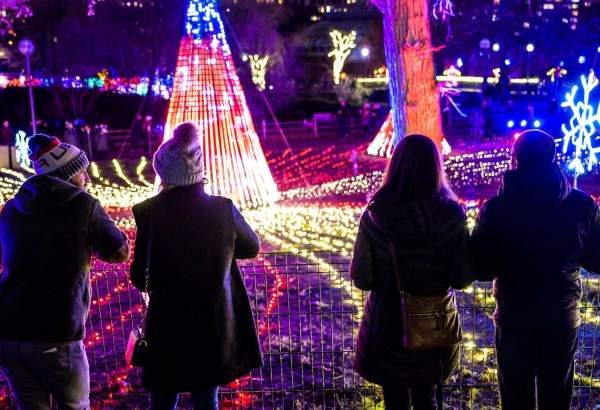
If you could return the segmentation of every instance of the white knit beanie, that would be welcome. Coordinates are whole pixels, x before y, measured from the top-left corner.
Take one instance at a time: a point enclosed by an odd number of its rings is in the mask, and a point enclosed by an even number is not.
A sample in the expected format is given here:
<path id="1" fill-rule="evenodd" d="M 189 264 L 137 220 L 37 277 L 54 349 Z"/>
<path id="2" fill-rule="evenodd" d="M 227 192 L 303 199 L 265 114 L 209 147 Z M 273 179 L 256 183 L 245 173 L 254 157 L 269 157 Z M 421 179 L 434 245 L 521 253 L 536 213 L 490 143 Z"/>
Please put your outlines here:
<path id="1" fill-rule="evenodd" d="M 155 170 L 162 182 L 171 185 L 189 185 L 201 182 L 204 178 L 203 155 L 199 140 L 199 131 L 197 127 L 194 123 L 188 122 L 179 125 L 174 129 L 172 138 L 161 145 L 155 154 L 153 164 Z"/>

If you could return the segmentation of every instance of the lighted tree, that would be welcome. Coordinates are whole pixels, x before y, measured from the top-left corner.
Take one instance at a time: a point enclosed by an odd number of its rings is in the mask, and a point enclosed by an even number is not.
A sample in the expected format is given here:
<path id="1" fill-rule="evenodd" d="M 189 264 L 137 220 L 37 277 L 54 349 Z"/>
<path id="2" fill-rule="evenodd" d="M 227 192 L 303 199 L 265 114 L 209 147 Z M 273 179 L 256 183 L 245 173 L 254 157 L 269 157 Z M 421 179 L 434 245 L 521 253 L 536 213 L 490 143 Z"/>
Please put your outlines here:
<path id="1" fill-rule="evenodd" d="M 385 52 L 389 79 L 390 99 L 393 110 L 394 145 L 407 134 L 418 133 L 430 136 L 440 147 L 443 137 L 439 99 L 439 95 L 435 80 L 428 0 L 372 0 L 383 14 Z M 443 2 L 447 7 L 450 2 Z M 436 12 L 442 14 L 441 9 Z"/>
<path id="2" fill-rule="evenodd" d="M 330 36 L 333 44 L 333 48 L 327 56 L 333 58 L 333 78 L 334 84 L 340 84 L 340 80 L 343 67 L 347 58 L 356 46 L 355 39 L 356 41 L 356 32 L 345 33 L 337 30 L 330 31 Z"/>
<path id="3" fill-rule="evenodd" d="M 176 124 L 188 121 L 197 123 L 202 134 L 205 170 L 209 181 L 208 189 L 211 193 L 230 197 L 241 206 L 253 207 L 271 204 L 278 198 L 278 191 L 269 169 L 257 136 L 236 71 L 229 46 L 226 40 L 224 27 L 215 0 L 190 0 L 186 16 L 185 33 L 180 43 L 173 89 L 165 129 L 165 139 L 169 138 Z"/>
<path id="4" fill-rule="evenodd" d="M 252 74 L 252 79 L 253 83 L 257 86 L 260 91 L 264 91 L 266 87 L 266 77 L 267 69 L 270 57 L 269 55 L 262 56 L 257 54 L 252 54 L 248 56 Z"/>

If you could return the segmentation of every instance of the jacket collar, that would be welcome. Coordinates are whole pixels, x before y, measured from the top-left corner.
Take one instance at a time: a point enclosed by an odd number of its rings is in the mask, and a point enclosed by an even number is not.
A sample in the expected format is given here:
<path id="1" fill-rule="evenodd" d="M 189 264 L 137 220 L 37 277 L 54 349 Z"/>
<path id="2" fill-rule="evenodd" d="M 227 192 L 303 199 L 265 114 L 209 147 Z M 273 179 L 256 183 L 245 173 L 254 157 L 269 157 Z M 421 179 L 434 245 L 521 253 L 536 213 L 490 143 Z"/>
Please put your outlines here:
<path id="1" fill-rule="evenodd" d="M 542 201 L 561 202 L 565 200 L 571 191 L 571 187 L 566 177 L 560 168 L 556 164 L 552 164 L 547 167 L 527 170 L 519 169 L 507 171 L 504 175 L 503 181 L 499 195 L 509 198 L 526 200 L 534 202 Z"/>

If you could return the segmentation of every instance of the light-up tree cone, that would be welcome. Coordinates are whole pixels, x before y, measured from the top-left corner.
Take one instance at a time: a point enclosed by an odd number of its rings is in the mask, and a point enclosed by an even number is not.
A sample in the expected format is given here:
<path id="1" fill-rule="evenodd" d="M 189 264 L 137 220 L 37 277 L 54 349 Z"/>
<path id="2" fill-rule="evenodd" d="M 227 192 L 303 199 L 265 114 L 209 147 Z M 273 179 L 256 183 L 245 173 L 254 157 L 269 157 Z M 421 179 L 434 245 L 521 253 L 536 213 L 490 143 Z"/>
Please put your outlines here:
<path id="1" fill-rule="evenodd" d="M 394 145 L 407 134 L 418 133 L 431 137 L 440 146 L 443 138 L 439 100 L 439 95 L 435 80 L 429 14 L 428 0 L 373 0 L 383 15 L 385 51 L 389 78 L 390 100 L 393 110 Z"/>
<path id="2" fill-rule="evenodd" d="M 194 122 L 199 126 L 204 154 L 204 165 L 209 183 L 206 188 L 210 193 L 230 197 L 241 207 L 255 207 L 272 204 L 278 199 L 278 191 L 259 142 L 226 38 L 222 20 L 215 0 L 190 0 L 187 11 L 184 35 L 181 39 L 173 88 L 164 135 L 165 141 L 171 137 L 172 130 L 181 122 Z"/>
<path id="3" fill-rule="evenodd" d="M 380 129 L 367 149 L 367 154 L 374 156 L 387 158 L 391 158 L 395 145 L 395 136 L 393 126 L 393 112 L 390 111 Z M 446 139 L 443 138 L 439 146 L 443 155 L 448 155 L 452 152 L 452 148 Z"/>
<path id="4" fill-rule="evenodd" d="M 367 149 L 367 153 L 370 155 L 381 157 L 391 158 L 394 146 L 394 140 L 393 117 L 392 111 L 390 111 L 380 129 Z"/>

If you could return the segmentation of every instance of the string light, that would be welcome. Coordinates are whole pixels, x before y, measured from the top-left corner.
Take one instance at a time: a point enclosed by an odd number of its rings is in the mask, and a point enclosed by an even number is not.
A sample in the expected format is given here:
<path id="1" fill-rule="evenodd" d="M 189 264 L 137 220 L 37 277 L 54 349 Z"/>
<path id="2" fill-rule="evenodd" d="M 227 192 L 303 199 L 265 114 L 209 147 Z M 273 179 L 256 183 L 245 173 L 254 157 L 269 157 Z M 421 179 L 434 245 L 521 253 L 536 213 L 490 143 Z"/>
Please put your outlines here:
<path id="1" fill-rule="evenodd" d="M 147 95 L 150 88 L 154 94 L 168 100 L 173 83 L 173 75 L 168 75 L 161 77 L 156 77 L 154 82 L 151 87 L 149 77 L 137 77 L 127 78 L 123 77 L 111 78 L 101 73 L 94 77 L 69 76 L 32 78 L 32 87 L 47 87 L 58 86 L 62 88 L 93 89 L 120 94 L 133 94 L 143 96 Z M 2 74 L 0 77 L 0 88 L 19 87 L 27 87 L 28 83 L 25 76 L 21 75 L 12 75 Z"/>
<path id="2" fill-rule="evenodd" d="M 248 56 L 250 64 L 252 75 L 252 79 L 253 83 L 257 86 L 260 91 L 264 91 L 266 87 L 266 75 L 268 63 L 270 58 L 268 55 L 262 56 L 256 54 L 252 54 Z"/>
<path id="3" fill-rule="evenodd" d="M 261 148 L 234 64 L 230 48 L 226 40 L 224 27 L 215 0 L 190 0 L 185 25 L 186 35 L 181 39 L 172 94 L 165 129 L 165 140 L 169 139 L 175 126 L 183 122 L 191 121 L 199 125 L 204 153 L 204 165 L 209 183 L 207 187 L 209 193 L 229 197 L 241 208 L 255 207 L 273 204 L 278 198 L 278 191 Z"/>
<path id="4" fill-rule="evenodd" d="M 394 146 L 393 117 L 391 109 L 390 112 L 367 150 L 367 154 L 380 157 L 391 158 Z"/>
<path id="5" fill-rule="evenodd" d="M 15 136 L 16 159 L 22 169 L 27 170 L 25 171 L 33 172 L 32 167 L 31 169 L 32 164 L 29 158 L 29 152 L 28 141 L 29 139 L 24 131 L 18 131 Z"/>
<path id="6" fill-rule="evenodd" d="M 333 81 L 335 85 L 340 84 L 341 75 L 345 61 L 352 51 L 356 46 L 355 39 L 356 41 L 356 32 L 354 31 L 347 33 L 338 30 L 334 30 L 329 33 L 333 44 L 333 49 L 328 53 L 328 57 L 333 58 Z"/>
<path id="7" fill-rule="evenodd" d="M 352 188 L 361 193 L 371 192 L 381 183 L 382 173 L 377 171 L 340 181 L 336 180 L 319 185 L 319 202 L 301 200 L 299 191 L 294 195 L 287 191 L 282 192 L 289 200 L 275 206 L 244 210 L 244 215 L 250 224 L 256 228 L 264 243 L 275 251 L 289 251 L 298 258 L 314 267 L 313 276 L 317 282 L 326 281 L 342 303 L 352 309 L 352 325 L 345 328 L 355 337 L 363 310 L 364 294 L 353 286 L 342 264 L 316 249 L 330 252 L 346 264 L 351 256 L 359 218 L 364 208 L 364 197 L 357 200 L 343 200 Z M 96 260 L 91 275 L 93 294 L 87 336 L 84 342 L 92 355 L 125 336 L 130 327 L 143 313 L 143 306 L 132 295 L 138 296 L 126 282 L 128 267 L 125 263 L 113 269 Z M 147 168 L 147 160 L 143 158 L 136 164 L 113 161 L 100 165 L 92 162 L 89 170 L 93 178 L 92 188 L 114 217 L 119 227 L 126 230 L 133 241 L 135 225 L 130 210 L 131 205 L 154 194 L 153 187 L 142 175 Z M 490 317 L 495 301 L 487 286 L 476 283 L 458 294 L 463 306 L 471 306 L 481 324 L 476 326 L 467 320 L 465 326 L 461 372 L 457 377 L 470 379 L 466 386 L 476 383 L 494 384 L 498 380 L 494 366 L 495 357 L 486 335 L 492 325 Z M 279 263 L 271 262 L 267 256 L 261 256 L 251 264 L 252 272 L 264 275 L 264 287 L 256 290 L 259 298 L 257 328 L 261 340 L 268 340 L 270 350 L 287 345 L 285 339 L 276 339 L 272 330 L 281 324 L 279 304 L 294 296 L 294 292 L 287 292 L 286 272 Z M 449 172 L 468 176 L 466 180 L 476 183 L 498 176 L 510 156 L 510 148 L 504 148 L 452 155 L 445 162 Z M 102 376 L 108 380 L 94 394 L 102 396 L 102 404 L 111 407 L 112 392 L 126 393 L 137 392 L 134 376 L 137 372 L 120 362 L 114 362 Z M 0 173 L 0 195 L 6 200 L 29 175 L 25 172 L 2 169 Z M 233 391 L 234 403 L 251 407 L 256 398 L 243 390 L 252 382 L 252 375 L 240 379 L 227 388 Z M 600 322 L 595 301 L 586 299 L 582 304 L 582 319 L 584 326 L 596 327 Z M 329 149 L 322 158 L 311 150 L 298 154 L 299 160 L 309 164 L 316 163 L 327 171 L 332 165 L 325 158 L 339 155 Z M 473 227 L 482 200 L 462 201 L 467 209 L 467 227 Z M 600 380 L 579 371 L 575 376 L 579 383 L 596 387 L 600 385 Z M 586 294 L 596 289 L 600 280 L 586 277 L 584 284 Z M 270 161 L 279 168 L 278 175 L 287 176 L 284 166 L 286 156 L 282 162 Z M 594 357 L 582 354 L 581 361 L 585 366 Z M 119 306 L 118 314 L 107 314 L 118 302 Z M 286 337 L 285 328 L 274 332 Z M 322 199 L 335 194 L 335 199 L 331 201 Z M 334 334 L 343 338 L 346 333 Z M 103 168 L 108 176 L 102 177 Z M 121 311 L 121 303 L 126 302 Z"/>
<path id="8" fill-rule="evenodd" d="M 573 158 L 568 167 L 573 170 L 576 176 L 580 175 L 586 172 L 586 168 L 582 159 L 583 154 L 587 152 L 586 163 L 587 161 L 587 172 L 598 162 L 596 155 L 600 151 L 600 147 L 595 146 L 593 138 L 598 133 L 597 126 L 600 126 L 600 99 L 596 108 L 590 100 L 591 92 L 598 86 L 599 82 L 592 69 L 587 77 L 581 75 L 581 83 L 583 94 L 582 98 L 576 102 L 576 97 L 578 90 L 578 86 L 574 85 L 569 93 L 567 92 L 565 100 L 560 106 L 570 109 L 572 115 L 568 125 L 562 123 L 563 143 L 562 153 L 566 154 L 569 150 L 571 144 L 574 148 Z"/>

